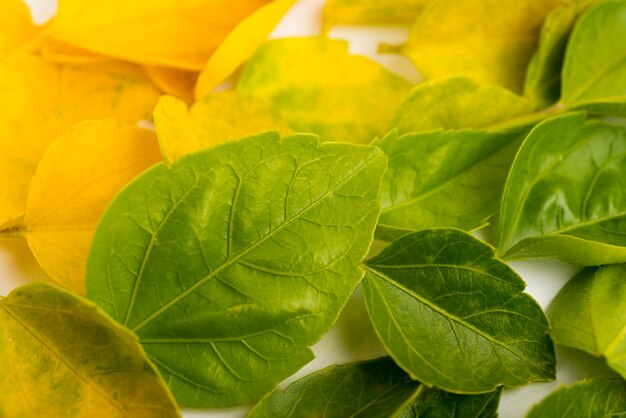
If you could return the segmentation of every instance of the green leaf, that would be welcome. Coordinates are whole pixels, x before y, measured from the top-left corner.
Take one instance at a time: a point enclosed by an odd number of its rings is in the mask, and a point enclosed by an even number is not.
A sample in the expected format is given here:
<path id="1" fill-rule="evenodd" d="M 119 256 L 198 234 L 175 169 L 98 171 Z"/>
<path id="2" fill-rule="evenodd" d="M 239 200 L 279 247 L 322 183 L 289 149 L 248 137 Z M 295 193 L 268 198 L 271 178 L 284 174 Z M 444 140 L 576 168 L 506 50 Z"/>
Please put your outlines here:
<path id="1" fill-rule="evenodd" d="M 626 169 L 626 128 L 599 121 L 585 121 L 585 114 L 577 113 L 560 116 L 547 120 L 536 127 L 525 140 L 519 151 L 508 178 L 503 197 L 499 221 L 498 244 L 499 253 L 508 258 L 545 257 L 582 265 L 595 265 L 626 262 L 626 178 L 623 174 Z"/>
<path id="2" fill-rule="evenodd" d="M 503 134 L 464 130 L 460 131 L 438 131 L 404 135 L 399 137 L 395 131 L 376 143 L 389 157 L 389 165 L 384 177 L 381 193 L 382 208 L 377 235 L 396 237 L 408 231 L 443 226 L 471 230 L 485 226 L 488 219 L 497 211 L 507 174 L 520 142 L 520 134 Z M 394 234 L 389 228 L 400 230 Z"/>
<path id="3" fill-rule="evenodd" d="M 421 14 L 421 10 L 434 0 L 328 0 L 324 9 L 323 22 L 324 26 L 327 30 L 332 26 L 338 24 L 366 24 L 411 24 Z"/>
<path id="4" fill-rule="evenodd" d="M 598 0 L 577 0 L 565 4 L 553 10 L 547 17 L 541 30 L 538 49 L 532 58 L 527 69 L 523 95 L 528 98 L 540 109 L 559 101 L 561 90 L 561 73 L 567 42 L 574 24 L 579 16 L 590 4 Z"/>
<path id="5" fill-rule="evenodd" d="M 466 76 L 486 85 L 496 84 L 516 92 L 521 92 L 527 64 L 536 48 L 541 25 L 546 15 L 555 7 L 562 3 L 562 0 L 479 0 L 469 1 L 447 0 L 436 0 L 428 6 L 416 21 L 411 31 L 409 39 L 403 51 L 413 62 L 419 72 L 427 79 L 454 76 Z"/>
<path id="6" fill-rule="evenodd" d="M 367 271 L 363 286 L 366 305 L 378 336 L 397 363 L 415 379 L 451 392 L 471 394 L 490 392 L 500 385 L 517 386 L 533 381 L 544 381 L 554 379 L 555 365 L 553 346 L 548 334 L 548 322 L 539 306 L 530 295 L 523 293 L 525 283 L 510 267 L 494 257 L 493 248 L 462 231 L 453 229 L 430 229 L 408 234 L 395 241 L 380 254 L 366 262 Z"/>
<path id="7" fill-rule="evenodd" d="M 626 310 L 626 265 L 615 265 L 598 268 L 587 268 L 574 277 L 557 295 L 551 305 L 549 312 L 549 316 L 552 327 L 551 335 L 557 344 L 582 350 L 599 357 L 605 357 L 609 366 L 626 378 L 626 371 Z"/>
<path id="8" fill-rule="evenodd" d="M 409 94 L 396 112 L 393 124 L 401 133 L 417 132 L 438 129 L 486 128 L 501 122 L 530 113 L 533 109 L 528 101 L 498 86 L 483 86 L 469 78 L 456 77 L 435 80 L 417 85 Z"/>
<path id="9" fill-rule="evenodd" d="M 563 67 L 563 73 L 562 102 L 572 107 L 586 108 L 599 113 L 613 113 L 626 115 L 626 1 L 606 1 L 597 5 L 584 14 L 577 22 L 570 38 Z"/>
<path id="10" fill-rule="evenodd" d="M 555 391 L 538 404 L 533 407 L 528 414 L 526 418 L 604 418 L 621 416 L 626 413 L 626 383 L 621 379 L 592 379 L 579 382 L 567 387 L 563 386 Z"/>
<path id="11" fill-rule="evenodd" d="M 495 417 L 499 402 L 501 390 L 482 395 L 456 395 L 439 390 L 426 388 L 418 382 L 414 381 L 388 357 L 379 359 L 332 366 L 302 378 L 285 389 L 278 389 L 259 403 L 247 417 L 252 418 L 325 417 L 349 417 L 370 418 L 388 417 L 411 418 L 466 417 L 471 416 L 483 418 Z"/>
<path id="12" fill-rule="evenodd" d="M 4 361 L 0 373 L 0 416 L 9 418 L 48 417 L 52 418 L 85 417 L 93 418 L 130 417 L 163 418 L 180 416 L 174 401 L 161 378 L 132 333 L 119 326 L 89 301 L 46 283 L 34 283 L 17 288 L 5 298 L 0 298 L 0 355 Z"/>
<path id="13" fill-rule="evenodd" d="M 375 418 L 396 416 L 421 390 L 420 383 L 414 381 L 388 357 L 374 360 L 331 366 L 300 379 L 285 389 L 278 389 L 260 402 L 249 414 L 248 418 L 329 417 L 344 417 Z"/>
<path id="14" fill-rule="evenodd" d="M 344 140 L 350 142 L 368 143 L 387 133 L 395 110 L 410 88 L 409 82 L 393 74 L 377 63 L 365 57 L 348 54 L 348 42 L 318 37 L 282 39 L 271 40 L 259 49 L 246 65 L 238 85 L 239 91 L 268 101 L 276 107 L 295 131 L 319 134 L 325 140 Z"/>
<path id="15" fill-rule="evenodd" d="M 268 133 L 225 144 L 178 159 L 170 168 L 160 164 L 139 177 L 117 197 L 103 217 L 96 232 L 88 264 L 87 293 L 112 316 L 137 333 L 149 356 L 160 368 L 180 404 L 196 407 L 218 407 L 248 402 L 273 389 L 278 382 L 295 372 L 313 357 L 309 348 L 330 328 L 364 273 L 357 265 L 368 251 L 380 208 L 379 189 L 386 162 L 385 154 L 373 147 L 330 143 L 321 144 L 313 135 L 296 135 L 280 140 L 278 133 Z"/>

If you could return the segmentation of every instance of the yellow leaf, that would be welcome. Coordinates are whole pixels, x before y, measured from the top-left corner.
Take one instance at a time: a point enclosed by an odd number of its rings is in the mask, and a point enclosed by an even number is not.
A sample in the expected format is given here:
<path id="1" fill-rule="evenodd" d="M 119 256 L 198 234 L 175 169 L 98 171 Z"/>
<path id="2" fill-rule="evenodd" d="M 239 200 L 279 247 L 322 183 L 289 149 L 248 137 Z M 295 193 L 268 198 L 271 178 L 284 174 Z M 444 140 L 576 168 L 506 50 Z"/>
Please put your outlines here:
<path id="1" fill-rule="evenodd" d="M 221 83 L 225 80 L 251 56 L 265 40 L 296 0 L 277 0 L 261 8 L 240 23 L 226 38 L 210 58 L 199 77 L 194 96 L 199 99 L 209 94 Z"/>
<path id="2" fill-rule="evenodd" d="M 148 117 L 157 100 L 159 93 L 140 68 L 130 64 L 112 63 L 98 66 L 88 65 L 82 66 L 62 65 L 46 62 L 40 58 L 28 55 L 16 55 L 0 61 L 0 139 L 0 184 L 0 225 L 24 213 L 29 184 L 41 157 L 52 142 L 63 132 L 80 121 L 103 118 L 118 118 L 122 125 L 133 124 L 144 117 Z"/>
<path id="3" fill-rule="evenodd" d="M 294 131 L 316 133 L 326 140 L 339 140 L 352 142 L 369 143 L 377 136 L 385 135 L 390 125 L 396 108 L 411 88 L 408 81 L 392 73 L 379 64 L 363 56 L 349 55 L 347 42 L 320 37 L 271 39 L 257 51 L 244 68 L 237 88 L 240 92 L 260 98 L 270 103 L 279 111 Z"/>
<path id="4" fill-rule="evenodd" d="M 232 91 L 228 91 L 206 96 L 190 108 L 182 101 L 172 96 L 163 96 L 159 101 L 154 112 L 154 121 L 160 146 L 166 162 L 171 163 L 185 154 L 201 150 L 217 144 L 270 130 L 277 130 L 284 134 L 290 133 L 290 129 L 275 111 L 266 103 L 258 99 L 242 95 Z"/>
<path id="5" fill-rule="evenodd" d="M 408 24 L 413 23 L 420 13 L 432 0 L 328 0 L 324 10 L 324 24 L 326 28 L 336 24 L 390 24 L 403 23 Z"/>
<path id="6" fill-rule="evenodd" d="M 39 54 L 47 61 L 49 61 L 64 64 L 91 64 L 115 61 L 115 59 L 99 54 L 47 37 L 42 40 L 40 47 L 38 49 Z"/>
<path id="7" fill-rule="evenodd" d="M 4 418 L 127 418 L 131 417 L 150 418 L 171 418 L 180 417 L 173 398 L 160 376 L 148 359 L 136 336 L 116 323 L 91 302 L 45 283 L 33 283 L 16 289 L 5 298 L 0 298 L 0 355 L 3 362 L 0 371 L 0 416 Z"/>
<path id="8" fill-rule="evenodd" d="M 221 0 L 59 0 L 57 15 L 52 24 L 50 33 L 56 39 L 91 51 L 141 64 L 163 66 L 192 70 L 201 70 L 209 57 L 230 31 L 240 21 L 271 0 L 233 0 L 226 2 Z"/>
<path id="9" fill-rule="evenodd" d="M 98 220 L 106 207 L 124 185 L 144 170 L 162 160 L 154 132 L 136 127 L 127 127 L 119 129 L 116 121 L 110 119 L 84 122 L 73 127 L 52 144 L 44 155 L 31 182 L 24 221 L 20 229 L 28 241 L 30 248 L 44 270 L 58 283 L 78 293 L 84 293 L 85 267 L 89 248 Z"/>
<path id="10" fill-rule="evenodd" d="M 29 8 L 22 0 L 3 0 L 0 12 L 0 58 L 13 51 L 17 47 L 33 38 L 37 34 L 39 29 L 32 21 Z"/>
<path id="11" fill-rule="evenodd" d="M 542 22 L 549 12 L 566 0 L 437 0 L 427 7 L 414 24 L 404 52 L 413 62 L 422 75 L 427 78 L 433 78 L 451 76 L 466 76 L 485 84 L 497 84 L 519 93 L 521 92 L 527 64 L 536 48 Z"/>
<path id="12" fill-rule="evenodd" d="M 184 100 L 188 103 L 194 102 L 194 90 L 199 73 L 194 71 L 190 71 L 163 67 L 150 66 L 146 66 L 145 69 L 148 76 L 159 89 L 164 93 L 178 97 Z"/>

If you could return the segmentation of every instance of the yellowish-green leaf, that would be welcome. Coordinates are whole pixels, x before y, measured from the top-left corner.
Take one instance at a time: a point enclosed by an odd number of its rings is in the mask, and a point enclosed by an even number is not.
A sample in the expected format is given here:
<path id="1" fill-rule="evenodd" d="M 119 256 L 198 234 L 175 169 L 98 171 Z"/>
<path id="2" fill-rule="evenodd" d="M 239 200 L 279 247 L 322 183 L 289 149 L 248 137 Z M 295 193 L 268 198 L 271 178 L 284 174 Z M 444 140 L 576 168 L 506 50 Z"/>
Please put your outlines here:
<path id="1" fill-rule="evenodd" d="M 141 69 L 133 65 L 117 63 L 95 66 L 60 65 L 44 61 L 40 58 L 28 55 L 16 55 L 0 62 L 0 139 L 0 185 L 0 224 L 24 213 L 30 181 L 40 159 L 50 144 L 63 132 L 78 122 L 90 119 L 117 117 L 122 125 L 132 124 L 149 115 L 159 95 L 158 91 L 146 77 Z"/>
<path id="2" fill-rule="evenodd" d="M 162 160 L 155 135 L 152 131 L 134 127 L 119 128 L 116 121 L 110 119 L 84 122 L 77 125 L 63 135 L 50 146 L 41 161 L 31 183 L 24 222 L 20 228 L 35 256 L 43 268 L 55 281 L 79 293 L 84 293 L 85 267 L 89 249 L 96 225 L 105 208 L 123 186 L 142 171 Z"/>
<path id="3" fill-rule="evenodd" d="M 225 80 L 247 60 L 259 47 L 266 39 L 278 23 L 297 0 L 277 0 L 259 9 L 254 13 L 239 23 L 220 45 L 208 61 L 199 77 L 194 96 L 199 99 L 209 94 L 221 83 Z"/>
<path id="4" fill-rule="evenodd" d="M 91 302 L 45 283 L 34 283 L 14 290 L 9 296 L 0 299 L 0 355 L 4 361 L 0 373 L 0 416 L 7 418 L 30 418 L 35 417 L 58 418 L 165 418 L 180 417 L 173 399 L 160 376 L 147 358 L 135 335 L 118 325 Z"/>
<path id="5" fill-rule="evenodd" d="M 338 24 L 394 24 L 398 23 L 411 24 L 418 17 L 421 12 L 432 0 L 329 0 L 324 10 L 324 26 L 328 28 L 333 25 Z"/>
<path id="6" fill-rule="evenodd" d="M 209 57 L 232 29 L 241 21 L 271 0 L 233 0 L 225 4 L 223 0 L 112 0 L 102 1 L 80 0 L 59 0 L 58 12 L 51 27 L 50 35 L 57 39 L 85 49 L 118 58 L 147 65 L 158 65 L 193 70 L 201 70 Z"/>
<path id="7" fill-rule="evenodd" d="M 194 102 L 194 90 L 199 74 L 198 72 L 164 67 L 150 66 L 146 66 L 145 69 L 148 76 L 152 81 L 163 93 L 175 96 L 184 100 L 188 103 Z"/>
<path id="8" fill-rule="evenodd" d="M 31 39 L 37 34 L 38 30 L 37 26 L 33 22 L 27 5 L 21 0 L 3 0 L 0 11 L 0 58 L 13 51 L 17 47 Z"/>
<path id="9" fill-rule="evenodd" d="M 484 84 L 497 84 L 517 92 L 521 92 L 527 64 L 536 47 L 541 25 L 546 15 L 565 0 L 436 0 L 422 13 L 413 26 L 408 42 L 404 50 L 424 77 L 431 78 L 450 76 L 469 76 Z"/>
<path id="10" fill-rule="evenodd" d="M 386 134 L 391 123 L 395 109 L 410 89 L 410 83 L 366 57 L 348 54 L 348 42 L 319 37 L 271 40 L 260 48 L 245 67 L 238 86 L 239 91 L 266 100 L 276 107 L 294 130 L 319 134 L 324 140 L 339 140 L 353 142 L 368 143 L 376 137 Z"/>
<path id="11" fill-rule="evenodd" d="M 255 98 L 239 94 L 233 91 L 228 91 L 207 96 L 190 108 L 182 101 L 170 96 L 161 97 L 154 112 L 154 120 L 160 146 L 166 162 L 171 163 L 183 155 L 210 147 L 217 144 L 270 130 L 277 130 L 284 134 L 290 133 L 290 129 L 282 119 L 267 103 Z"/>
<path id="12" fill-rule="evenodd" d="M 532 107 L 528 101 L 498 86 L 483 86 L 468 78 L 456 77 L 435 80 L 417 85 L 400 106 L 396 113 L 393 125 L 402 133 L 418 132 L 422 131 L 440 129 L 483 128 L 489 127 L 497 123 L 532 112 Z"/>

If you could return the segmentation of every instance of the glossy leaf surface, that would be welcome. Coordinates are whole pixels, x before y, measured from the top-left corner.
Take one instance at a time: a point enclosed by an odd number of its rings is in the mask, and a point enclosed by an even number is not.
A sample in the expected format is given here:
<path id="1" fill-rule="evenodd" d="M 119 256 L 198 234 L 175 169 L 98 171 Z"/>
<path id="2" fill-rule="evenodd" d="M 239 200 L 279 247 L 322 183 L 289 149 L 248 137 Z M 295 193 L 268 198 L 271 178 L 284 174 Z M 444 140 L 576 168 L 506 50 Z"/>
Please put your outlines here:
<path id="1" fill-rule="evenodd" d="M 532 108 L 529 102 L 505 89 L 495 86 L 482 86 L 469 78 L 455 77 L 434 80 L 419 84 L 413 89 L 399 107 L 395 115 L 393 125 L 401 133 L 417 132 L 438 129 L 486 128 L 501 122 L 530 113 Z"/>
<path id="2" fill-rule="evenodd" d="M 232 0 L 226 8 L 221 0 L 134 0 L 130 2 L 123 0 L 94 1 L 86 0 L 59 0 L 58 11 L 50 29 L 50 34 L 56 39 L 75 46 L 105 55 L 141 64 L 162 66 L 193 70 L 201 70 L 209 57 L 232 29 L 243 19 L 271 0 Z"/>
<path id="3" fill-rule="evenodd" d="M 45 271 L 58 283 L 76 292 L 84 293 L 85 269 L 88 253 L 97 222 L 107 206 L 123 186 L 144 170 L 162 160 L 155 135 L 149 130 L 132 127 L 119 129 L 115 119 L 84 122 L 72 128 L 50 146 L 39 165 L 30 186 L 25 217 L 23 223 L 19 228 L 20 233 L 27 238 L 30 248 Z"/>
<path id="4" fill-rule="evenodd" d="M 367 309 L 378 336 L 396 362 L 414 378 L 424 383 L 457 393 L 483 393 L 492 391 L 501 385 L 520 386 L 532 381 L 552 380 L 555 376 L 555 360 L 552 342 L 548 335 L 548 322 L 539 306 L 530 295 L 523 293 L 526 284 L 510 267 L 494 257 L 493 249 L 465 232 L 454 229 L 431 229 L 408 234 L 395 241 L 380 254 L 366 262 L 367 271 L 363 286 Z"/>
<path id="5" fill-rule="evenodd" d="M 605 357 L 609 366 L 622 375 L 626 377 L 626 342 L 624 338 L 626 334 L 626 265 L 615 265 L 598 268 L 587 268 L 573 278 L 559 293 L 553 301 L 549 311 L 549 316 L 552 327 L 551 335 L 557 344 L 583 350 L 593 355 Z"/>
<path id="6" fill-rule="evenodd" d="M 300 379 L 285 389 L 278 389 L 259 403 L 249 414 L 248 418 L 335 417 L 344 417 L 375 418 L 396 416 L 420 392 L 421 384 L 414 381 L 388 357 L 375 360 L 331 366 Z"/>
<path id="7" fill-rule="evenodd" d="M 438 131 L 398 136 L 395 131 L 376 143 L 388 156 L 389 164 L 383 182 L 381 193 L 382 209 L 379 221 L 379 230 L 399 229 L 397 233 L 443 226 L 472 230 L 484 226 L 490 216 L 497 212 L 507 174 L 520 143 L 519 134 L 503 134 L 463 130 L 459 131 Z"/>
<path id="8" fill-rule="evenodd" d="M 545 17 L 551 10 L 562 2 L 561 0 L 479 0 L 470 2 L 455 0 L 436 0 L 418 18 L 414 25 L 404 52 L 413 62 L 420 73 L 428 79 L 451 76 L 468 76 L 483 84 L 496 84 L 507 88 L 515 92 L 521 92 L 526 66 L 536 47 L 541 25 Z"/>
<path id="9" fill-rule="evenodd" d="M 530 410 L 526 418 L 602 418 L 623 416 L 626 412 L 626 383 L 620 379 L 592 379 L 579 382 L 569 386 L 559 388 Z"/>
<path id="10" fill-rule="evenodd" d="M 46 62 L 36 56 L 18 55 L 0 62 L 0 138 L 11 138 L 0 142 L 0 165 L 2 169 L 0 180 L 0 225 L 9 219 L 22 215 L 26 208 L 26 202 L 30 181 L 41 158 L 48 147 L 62 133 L 80 121 L 103 118 L 117 118 L 122 125 L 133 124 L 150 114 L 159 94 L 140 69 L 131 65 L 116 63 L 97 66 L 59 65 Z"/>
<path id="11" fill-rule="evenodd" d="M 327 143 L 321 145 L 313 135 L 298 135 L 279 140 L 278 133 L 266 133 L 186 156 L 170 166 L 159 165 L 145 173 L 123 190 L 106 212 L 96 232 L 88 263 L 87 294 L 119 321 L 137 333 L 148 354 L 158 366 L 181 405 L 199 407 L 235 405 L 254 400 L 312 359 L 310 348 L 333 323 L 364 273 L 357 265 L 369 249 L 379 211 L 379 187 L 387 161 L 383 153 L 374 147 Z"/>
<path id="12" fill-rule="evenodd" d="M 7 298 L 0 298 L 0 350 L 3 364 L 0 373 L 0 416 L 8 418 L 28 418 L 42 416 L 53 418 L 122 418 L 131 417 L 164 418 L 180 416 L 170 393 L 133 334 L 118 325 L 90 302 L 48 284 L 34 283 L 15 289 Z"/>
<path id="13" fill-rule="evenodd" d="M 615 112 L 626 116 L 626 1 L 607 1 L 599 4 L 592 8 L 579 19 L 572 33 L 567 49 L 566 57 L 563 67 L 563 76 L 562 101 L 570 106 L 583 107 L 591 106 L 594 111 L 599 112 L 614 109 L 622 109 Z"/>
<path id="14" fill-rule="evenodd" d="M 231 141 L 242 137 L 272 130 L 277 130 L 284 134 L 291 131 L 280 115 L 266 103 L 256 98 L 239 94 L 233 91 L 228 91 L 207 96 L 190 107 L 180 100 L 169 96 L 161 97 L 154 112 L 154 121 L 161 148 L 166 161 L 171 163 L 185 154 L 202 150 L 221 143 Z"/>
<path id="15" fill-rule="evenodd" d="M 555 117 L 540 124 L 529 134 L 522 146 L 511 169 L 503 197 L 498 236 L 498 249 L 506 258 L 547 257 L 582 265 L 595 265 L 626 262 L 626 179 L 623 175 L 626 165 L 626 128 L 599 121 L 585 121 L 585 115 L 579 113 Z"/>
<path id="16" fill-rule="evenodd" d="M 238 91 L 266 100 L 276 107 L 295 131 L 319 134 L 325 140 L 336 140 L 352 142 L 369 143 L 377 136 L 385 136 L 391 123 L 394 111 L 410 88 L 409 83 L 368 58 L 349 54 L 347 42 L 323 38 L 312 38 L 273 39 L 260 48 L 245 67 L 238 86 Z"/>

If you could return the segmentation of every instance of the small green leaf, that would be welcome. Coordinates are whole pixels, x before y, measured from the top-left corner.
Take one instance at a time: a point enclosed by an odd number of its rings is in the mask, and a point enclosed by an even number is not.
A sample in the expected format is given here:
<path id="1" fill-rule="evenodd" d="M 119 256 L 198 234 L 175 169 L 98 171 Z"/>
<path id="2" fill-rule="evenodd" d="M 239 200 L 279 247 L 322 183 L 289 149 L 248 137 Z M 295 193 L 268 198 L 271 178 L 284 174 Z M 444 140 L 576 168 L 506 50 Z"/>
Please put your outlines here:
<path id="1" fill-rule="evenodd" d="M 319 37 L 282 39 L 271 40 L 259 49 L 245 67 L 237 88 L 241 92 L 266 100 L 277 108 L 291 127 L 298 132 L 311 132 L 319 135 L 325 140 L 339 140 L 351 142 L 368 143 L 375 138 L 386 134 L 393 118 L 394 111 L 411 88 L 409 82 L 390 72 L 379 64 L 365 57 L 348 54 L 348 42 Z"/>
<path id="2" fill-rule="evenodd" d="M 0 416 L 10 418 L 46 417 L 53 418 L 113 418 L 131 417 L 164 418 L 180 416 L 172 396 L 154 367 L 148 360 L 136 337 L 127 330 L 119 326 L 89 301 L 49 284 L 33 283 L 16 289 L 5 298 L 0 298 L 0 353 L 3 363 L 0 373 Z"/>
<path id="3" fill-rule="evenodd" d="M 396 416 L 420 392 L 421 384 L 414 381 L 388 357 L 375 360 L 331 366 L 300 379 L 285 389 L 278 389 L 264 399 L 247 416 L 251 418 L 346 417 L 373 418 Z"/>
<path id="4" fill-rule="evenodd" d="M 571 107 L 586 108 L 599 113 L 613 113 L 626 115 L 626 1 L 605 1 L 592 8 L 581 17 L 576 24 L 570 38 L 563 67 L 563 84 L 561 101 Z"/>
<path id="5" fill-rule="evenodd" d="M 626 378 L 626 310 L 626 265 L 614 265 L 598 268 L 587 268 L 577 275 L 561 290 L 552 303 L 548 314 L 552 328 L 551 334 L 556 344 L 583 350 L 595 356 L 602 356 L 606 358 L 608 365 Z"/>
<path id="6" fill-rule="evenodd" d="M 517 386 L 533 381 L 544 381 L 554 379 L 555 365 L 553 346 L 548 334 L 548 322 L 538 304 L 527 294 L 523 293 L 525 283 L 509 266 L 494 258 L 493 249 L 465 232 L 453 229 L 431 229 L 408 234 L 395 241 L 380 254 L 366 262 L 367 271 L 363 286 L 366 305 L 378 336 L 397 363 L 418 381 L 457 393 L 475 394 L 492 391 L 500 385 Z"/>
<path id="7" fill-rule="evenodd" d="M 438 227 L 455 227 L 467 230 L 477 229 L 485 225 L 488 218 L 497 211 L 507 174 L 520 142 L 520 134 L 504 134 L 465 130 L 461 131 L 438 131 L 404 135 L 399 137 L 395 131 L 376 143 L 389 157 L 389 165 L 384 177 L 381 193 L 382 208 L 377 235 L 397 236 L 407 231 Z M 390 228 L 399 229 L 398 233 L 393 233 Z"/>
<path id="8" fill-rule="evenodd" d="M 278 133 L 268 133 L 225 144 L 180 158 L 169 167 L 159 165 L 140 176 L 115 199 L 98 226 L 88 263 L 87 293 L 112 316 L 137 333 L 149 356 L 160 368 L 180 404 L 197 407 L 218 407 L 248 402 L 273 389 L 275 385 L 312 359 L 310 348 L 332 325 L 364 273 L 357 265 L 369 250 L 380 208 L 379 189 L 386 162 L 384 154 L 374 147 L 320 142 L 312 135 L 296 135 L 280 140 Z"/>
<path id="9" fill-rule="evenodd" d="M 526 418 L 603 418 L 623 416 L 626 412 L 626 383 L 621 379 L 592 379 L 579 382 L 567 387 L 563 386 L 555 391 L 538 404 L 533 407 L 528 414 Z"/>
<path id="10" fill-rule="evenodd" d="M 560 116 L 544 121 L 532 131 L 521 146 L 508 178 L 503 197 L 499 221 L 498 244 L 499 253 L 508 258 L 545 257 L 582 265 L 595 265 L 626 262 L 626 178 L 623 174 L 626 169 L 626 128 L 600 121 L 585 121 L 585 114 L 578 113 Z"/>
<path id="11" fill-rule="evenodd" d="M 498 86 L 482 86 L 471 79 L 460 77 L 433 80 L 417 85 L 410 93 L 397 110 L 393 124 L 401 133 L 417 132 L 438 129 L 486 128 L 501 122 L 530 113 L 533 109 L 528 101 Z"/>

